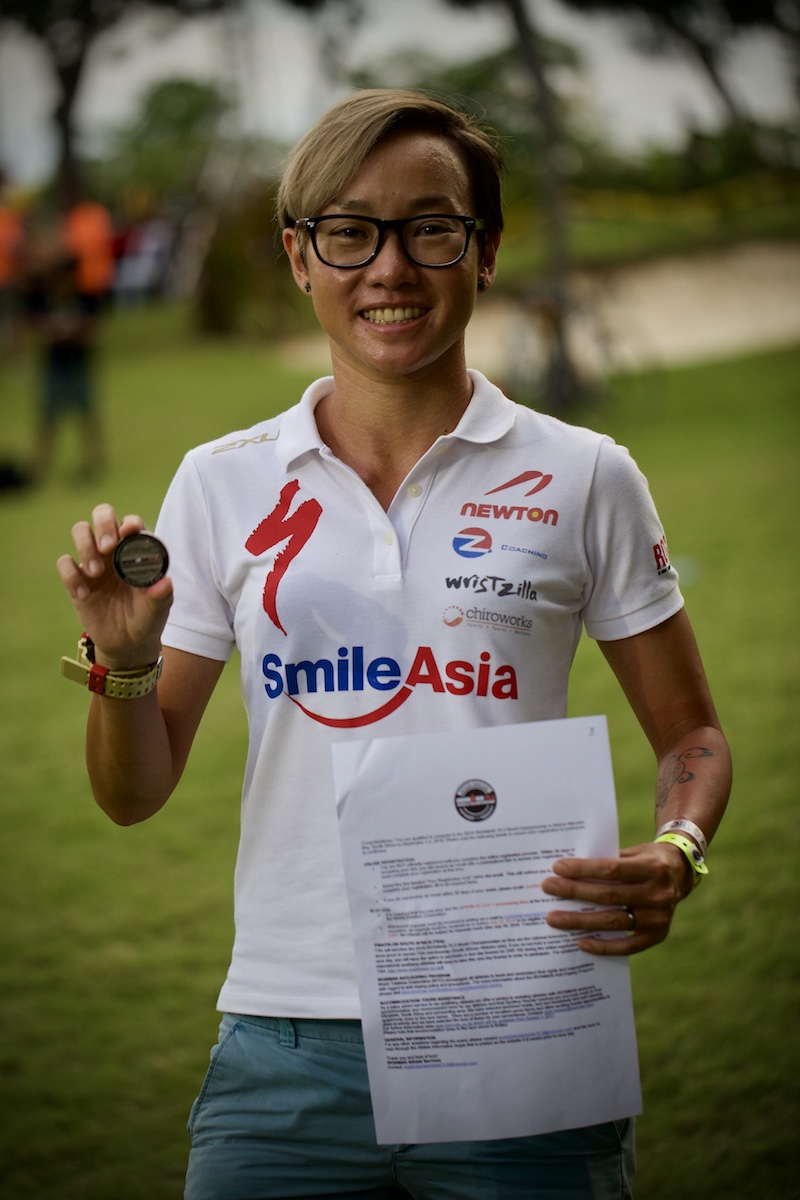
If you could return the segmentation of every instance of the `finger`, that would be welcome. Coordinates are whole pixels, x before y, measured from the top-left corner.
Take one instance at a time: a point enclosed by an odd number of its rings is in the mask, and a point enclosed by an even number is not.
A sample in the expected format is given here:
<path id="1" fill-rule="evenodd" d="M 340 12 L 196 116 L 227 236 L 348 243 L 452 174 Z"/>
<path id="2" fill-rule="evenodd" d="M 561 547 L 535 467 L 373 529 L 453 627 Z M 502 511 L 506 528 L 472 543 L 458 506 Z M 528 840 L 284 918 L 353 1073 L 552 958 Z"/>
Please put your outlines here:
<path id="1" fill-rule="evenodd" d="M 92 509 L 92 520 L 94 536 L 97 546 L 102 554 L 110 554 L 117 544 L 120 534 L 115 510 L 109 503 L 103 503 Z"/>
<path id="2" fill-rule="evenodd" d="M 82 572 L 89 577 L 98 577 L 103 574 L 105 567 L 103 559 L 103 553 L 98 544 L 94 529 L 90 523 L 85 521 L 80 521 L 74 525 L 71 532 Z"/>
<path id="3" fill-rule="evenodd" d="M 133 533 L 138 533 L 146 528 L 145 523 L 140 515 L 136 514 L 126 514 L 118 524 L 120 538 L 127 536 Z"/>
<path id="4" fill-rule="evenodd" d="M 543 893 L 561 900 L 571 900 L 587 903 L 612 907 L 626 906 L 645 881 L 641 880 L 624 881 L 615 879 L 606 881 L 594 874 L 584 878 L 565 878 L 561 876 L 546 877 L 542 882 Z"/>
<path id="5" fill-rule="evenodd" d="M 57 560 L 56 567 L 68 593 L 73 600 L 81 601 L 87 599 L 90 593 L 90 589 L 82 570 L 69 555 L 63 555 Z"/>
<path id="6" fill-rule="evenodd" d="M 667 933 L 659 934 L 653 931 L 643 931 L 619 938 L 609 938 L 598 936 L 582 938 L 577 942 L 577 949 L 596 956 L 630 956 L 641 952 L 663 941 Z"/>
<path id="7" fill-rule="evenodd" d="M 626 907 L 614 906 L 610 907 L 584 910 L 553 910 L 546 915 L 547 924 L 556 929 L 568 931 L 576 931 L 631 934 L 638 926 L 638 914 L 631 918 L 632 910 Z"/>
<path id="8" fill-rule="evenodd" d="M 590 858 L 567 858 L 556 860 L 552 869 L 555 874 L 566 879 L 584 879 L 633 882 L 638 882 L 649 877 L 652 870 L 652 858 L 647 858 L 648 845 L 621 850 L 618 857 Z"/>

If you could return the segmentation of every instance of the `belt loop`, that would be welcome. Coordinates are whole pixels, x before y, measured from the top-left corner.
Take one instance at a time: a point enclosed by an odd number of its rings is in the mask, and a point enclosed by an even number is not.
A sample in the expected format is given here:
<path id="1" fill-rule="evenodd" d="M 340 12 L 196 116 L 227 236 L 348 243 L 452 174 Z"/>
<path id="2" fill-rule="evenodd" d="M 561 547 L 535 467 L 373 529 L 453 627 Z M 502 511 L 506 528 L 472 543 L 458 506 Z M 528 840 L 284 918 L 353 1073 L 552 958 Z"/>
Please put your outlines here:
<path id="1" fill-rule="evenodd" d="M 287 1018 L 279 1018 L 279 1044 L 286 1047 L 295 1048 L 297 1044 L 297 1038 L 295 1026 L 292 1020 Z"/>

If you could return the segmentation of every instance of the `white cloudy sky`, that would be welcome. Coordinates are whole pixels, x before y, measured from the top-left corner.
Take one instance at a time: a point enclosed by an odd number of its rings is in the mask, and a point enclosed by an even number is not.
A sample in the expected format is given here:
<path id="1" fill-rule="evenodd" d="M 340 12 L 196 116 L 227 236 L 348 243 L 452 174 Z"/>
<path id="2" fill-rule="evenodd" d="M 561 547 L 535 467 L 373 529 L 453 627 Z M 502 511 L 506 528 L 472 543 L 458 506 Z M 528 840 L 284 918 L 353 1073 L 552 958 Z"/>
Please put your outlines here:
<path id="1" fill-rule="evenodd" d="M 97 44 L 84 79 L 78 107 L 79 128 L 87 135 L 130 118 L 144 89 L 157 79 L 179 75 L 236 80 L 243 102 L 245 127 L 288 140 L 298 136 L 336 96 L 321 74 L 315 48 L 320 38 L 320 26 L 276 1 L 248 0 L 245 23 L 224 36 L 215 22 L 197 20 L 155 30 L 150 22 L 128 23 Z M 541 30 L 576 45 L 587 63 L 580 89 L 618 145 L 634 148 L 649 140 L 665 141 L 675 136 L 689 118 L 704 125 L 714 125 L 720 117 L 718 102 L 701 76 L 678 59 L 651 59 L 634 52 L 620 24 L 608 18 L 580 18 L 552 0 L 535 0 Z M 471 13 L 459 13 L 438 0 L 367 0 L 367 18 L 353 41 L 353 62 L 378 61 L 389 52 L 408 46 L 465 59 L 506 43 L 511 38 L 507 19 L 490 5 Z M 54 142 L 48 119 L 55 94 L 39 48 L 27 39 L 9 34 L 0 40 L 0 160 L 17 182 L 34 184 L 47 175 L 53 164 Z M 728 80 L 754 116 L 785 120 L 792 111 L 789 69 L 781 48 L 766 36 L 757 36 L 741 46 L 727 65 Z"/>

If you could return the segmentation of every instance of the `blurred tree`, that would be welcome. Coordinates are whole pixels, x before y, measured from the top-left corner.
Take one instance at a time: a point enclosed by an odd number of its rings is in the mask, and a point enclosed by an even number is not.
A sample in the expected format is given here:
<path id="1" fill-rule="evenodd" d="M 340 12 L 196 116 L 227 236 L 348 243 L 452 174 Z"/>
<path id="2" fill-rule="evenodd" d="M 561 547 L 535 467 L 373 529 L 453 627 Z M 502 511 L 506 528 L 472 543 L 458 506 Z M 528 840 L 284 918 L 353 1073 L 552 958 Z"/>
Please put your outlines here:
<path id="1" fill-rule="evenodd" d="M 64 200 L 79 194 L 82 189 L 81 169 L 75 149 L 74 106 L 89 54 L 100 36 L 136 11 L 144 12 L 148 9 L 169 10 L 179 17 L 192 18 L 240 8 L 241 0 L 142 0 L 139 4 L 126 0 L 0 0 L 0 27 L 4 21 L 16 23 L 39 41 L 45 49 L 52 65 L 58 86 L 58 99 L 53 115 L 59 137 L 58 192 Z M 326 0 L 281 0 L 286 4 L 311 14 L 324 8 Z M 355 0 L 344 0 L 352 10 Z"/>
<path id="2" fill-rule="evenodd" d="M 106 201 L 113 204 L 131 190 L 149 195 L 151 203 L 169 201 L 173 206 L 196 194 L 204 167 L 217 140 L 219 120 L 230 109 L 230 101 L 215 83 L 176 78 L 157 82 L 146 91 L 138 111 L 130 122 L 108 132 L 99 160 L 91 170 Z"/>
<path id="3" fill-rule="evenodd" d="M 506 11 L 513 28 L 521 60 L 533 85 L 532 108 L 538 135 L 530 150 L 540 164 L 540 192 L 547 226 L 545 290 L 533 298 L 547 333 L 547 367 L 543 377 L 541 403 L 551 411 L 563 411 L 573 406 L 583 389 L 571 358 L 566 335 L 566 323 L 570 307 L 569 289 L 570 263 L 567 210 L 564 193 L 567 140 L 562 124 L 558 99 L 551 80 L 551 64 L 548 60 L 545 41 L 535 22 L 531 7 L 522 0 L 446 0 L 452 7 L 467 10 L 489 3 Z"/>
<path id="4" fill-rule="evenodd" d="M 662 54 L 671 47 L 684 50 L 704 72 L 721 102 L 729 124 L 742 126 L 747 123 L 747 115 L 725 77 L 723 66 L 725 56 L 737 34 L 756 29 L 771 30 L 785 38 L 797 64 L 800 51 L 800 10 L 796 0 L 562 0 L 568 7 L 583 12 L 603 12 L 617 14 L 627 19 L 637 45 L 649 53 Z"/>
<path id="5" fill-rule="evenodd" d="M 124 0 L 0 0 L 0 21 L 15 22 L 40 41 L 50 58 L 58 84 L 59 96 L 53 115 L 59 136 L 58 191 L 65 202 L 82 191 L 80 166 L 76 155 L 73 121 L 74 105 L 89 53 L 99 36 L 115 25 L 135 7 Z M 190 17 L 224 9 L 231 0 L 147 0 L 150 7 L 169 9 L 183 16 Z"/>

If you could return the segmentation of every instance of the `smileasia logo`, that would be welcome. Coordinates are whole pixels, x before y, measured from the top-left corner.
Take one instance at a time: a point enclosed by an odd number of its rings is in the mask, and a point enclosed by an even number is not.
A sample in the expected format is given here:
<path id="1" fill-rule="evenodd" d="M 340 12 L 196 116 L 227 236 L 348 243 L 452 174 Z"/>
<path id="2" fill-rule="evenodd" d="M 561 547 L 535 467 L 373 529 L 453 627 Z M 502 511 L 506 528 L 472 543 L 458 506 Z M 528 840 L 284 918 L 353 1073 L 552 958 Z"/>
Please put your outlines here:
<path id="1" fill-rule="evenodd" d="M 513 667 L 507 664 L 493 665 L 490 651 L 480 652 L 477 663 L 463 658 L 440 663 L 430 646 L 419 646 L 407 671 L 392 657 L 380 655 L 368 660 L 363 646 L 338 647 L 336 657 L 284 663 L 278 654 L 266 654 L 261 662 L 265 693 L 271 701 L 285 695 L 310 719 L 332 728 L 354 728 L 379 722 L 389 716 L 409 700 L 417 688 L 430 688 L 432 693 L 457 697 L 473 695 L 501 700 L 516 700 L 518 696 L 517 678 Z M 394 693 L 386 701 L 357 716 L 341 717 L 315 712 L 297 697 L 321 693 L 364 693 L 368 699 L 371 693 Z"/>

